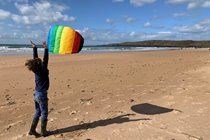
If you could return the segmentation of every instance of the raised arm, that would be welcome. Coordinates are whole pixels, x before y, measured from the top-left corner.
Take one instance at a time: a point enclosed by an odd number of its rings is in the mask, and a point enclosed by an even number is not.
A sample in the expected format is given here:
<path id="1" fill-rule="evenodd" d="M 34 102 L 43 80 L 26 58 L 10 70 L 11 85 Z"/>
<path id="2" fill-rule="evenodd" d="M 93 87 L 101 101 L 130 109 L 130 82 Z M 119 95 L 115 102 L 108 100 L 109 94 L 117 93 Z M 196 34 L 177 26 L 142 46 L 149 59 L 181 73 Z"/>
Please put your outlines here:
<path id="1" fill-rule="evenodd" d="M 33 48 L 33 58 L 38 58 L 38 55 L 37 48 L 34 42 L 32 41 L 31 40 L 31 44 Z"/>
<path id="2" fill-rule="evenodd" d="M 47 69 L 48 65 L 48 61 L 49 57 L 48 47 L 46 43 L 46 41 L 43 42 L 44 52 L 43 60 L 43 64 Z"/>

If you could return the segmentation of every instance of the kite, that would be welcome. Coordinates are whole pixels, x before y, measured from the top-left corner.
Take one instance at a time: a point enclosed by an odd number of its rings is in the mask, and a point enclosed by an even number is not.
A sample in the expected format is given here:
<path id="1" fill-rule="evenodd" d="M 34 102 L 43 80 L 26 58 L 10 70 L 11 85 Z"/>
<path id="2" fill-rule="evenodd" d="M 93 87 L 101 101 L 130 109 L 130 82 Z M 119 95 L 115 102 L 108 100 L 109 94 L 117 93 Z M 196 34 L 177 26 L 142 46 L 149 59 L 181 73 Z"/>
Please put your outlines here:
<path id="1" fill-rule="evenodd" d="M 59 25 L 55 25 L 49 30 L 48 37 L 48 44 L 49 52 L 56 54 L 66 54 L 79 53 L 83 47 L 84 39 L 78 32 L 71 28 L 66 26 Z"/>

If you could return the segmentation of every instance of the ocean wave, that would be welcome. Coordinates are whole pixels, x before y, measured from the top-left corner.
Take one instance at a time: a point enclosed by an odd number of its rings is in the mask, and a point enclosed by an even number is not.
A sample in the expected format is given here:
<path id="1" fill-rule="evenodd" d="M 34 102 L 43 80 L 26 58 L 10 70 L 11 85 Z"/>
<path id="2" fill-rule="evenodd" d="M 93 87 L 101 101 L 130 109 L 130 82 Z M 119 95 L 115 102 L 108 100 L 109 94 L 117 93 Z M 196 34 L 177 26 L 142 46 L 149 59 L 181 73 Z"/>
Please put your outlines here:
<path id="1" fill-rule="evenodd" d="M 158 47 L 139 47 L 121 46 L 88 46 L 84 46 L 81 51 L 80 53 L 101 53 L 112 52 L 116 52 L 137 51 L 146 51 L 161 50 L 165 50 L 176 49 L 178 48 L 174 48 Z M 29 45 L 20 45 L 16 46 L 14 45 L 3 45 L 1 46 L 0 47 L 0 55 L 28 55 L 33 53 L 32 51 L 32 47 Z M 44 52 L 44 48 L 38 48 L 39 52 L 42 53 Z"/>
<path id="2" fill-rule="evenodd" d="M 21 47 L 7 46 L 0 46 L 0 55 L 25 55 L 32 54 L 32 48 L 30 47 L 31 48 L 24 46 L 25 47 Z M 40 48 L 40 51 L 43 52 L 43 50 L 44 49 Z"/>

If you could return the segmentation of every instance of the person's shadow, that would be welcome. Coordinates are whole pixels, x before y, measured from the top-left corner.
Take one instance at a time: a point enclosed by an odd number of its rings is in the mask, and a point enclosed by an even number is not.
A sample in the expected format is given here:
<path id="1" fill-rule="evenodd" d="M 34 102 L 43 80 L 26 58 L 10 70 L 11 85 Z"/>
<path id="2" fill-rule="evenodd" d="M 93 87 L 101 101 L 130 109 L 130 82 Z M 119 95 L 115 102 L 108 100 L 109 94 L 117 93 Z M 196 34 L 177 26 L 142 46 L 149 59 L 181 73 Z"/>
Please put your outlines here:
<path id="1" fill-rule="evenodd" d="M 58 129 L 53 131 L 49 131 L 50 135 L 54 135 L 66 133 L 75 131 L 88 129 L 95 128 L 99 126 L 105 126 L 117 123 L 118 124 L 129 122 L 135 121 L 146 120 L 152 120 L 148 118 L 135 119 L 131 119 L 127 116 L 136 115 L 134 114 L 124 114 L 126 115 L 121 115 L 116 117 L 102 120 L 95 121 L 90 123 L 85 123 L 77 125 L 67 127 Z"/>
<path id="2" fill-rule="evenodd" d="M 147 103 L 143 103 L 141 104 L 135 105 L 131 107 L 131 110 L 135 112 L 140 114 L 153 115 L 159 114 L 166 113 L 173 111 L 175 109 L 171 109 L 155 105 Z"/>

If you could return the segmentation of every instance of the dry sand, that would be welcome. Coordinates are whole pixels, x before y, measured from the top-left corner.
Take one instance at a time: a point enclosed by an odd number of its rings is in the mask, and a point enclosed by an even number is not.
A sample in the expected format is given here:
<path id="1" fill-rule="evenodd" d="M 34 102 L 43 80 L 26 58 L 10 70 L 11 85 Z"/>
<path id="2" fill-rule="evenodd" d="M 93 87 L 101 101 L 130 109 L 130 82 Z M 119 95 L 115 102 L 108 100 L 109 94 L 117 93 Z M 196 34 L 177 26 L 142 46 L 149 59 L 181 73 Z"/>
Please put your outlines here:
<path id="1" fill-rule="evenodd" d="M 48 128 L 53 134 L 44 139 L 81 140 L 183 140 L 209 140 L 210 138 L 210 68 L 210 52 L 207 50 L 198 50 L 155 51 L 153 52 L 135 52 L 100 54 L 79 54 L 68 56 L 50 56 L 49 64 L 50 76 L 49 103 L 49 119 Z M 34 75 L 24 67 L 24 61 L 32 56 L 1 56 L 0 62 L 0 140 L 18 140 L 35 139 L 34 137 L 27 134 L 30 127 L 34 111 L 33 93 L 34 91 Z M 37 130 L 40 132 L 40 123 Z"/>

